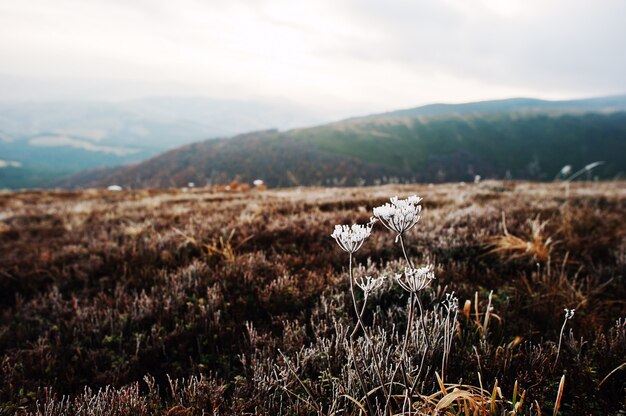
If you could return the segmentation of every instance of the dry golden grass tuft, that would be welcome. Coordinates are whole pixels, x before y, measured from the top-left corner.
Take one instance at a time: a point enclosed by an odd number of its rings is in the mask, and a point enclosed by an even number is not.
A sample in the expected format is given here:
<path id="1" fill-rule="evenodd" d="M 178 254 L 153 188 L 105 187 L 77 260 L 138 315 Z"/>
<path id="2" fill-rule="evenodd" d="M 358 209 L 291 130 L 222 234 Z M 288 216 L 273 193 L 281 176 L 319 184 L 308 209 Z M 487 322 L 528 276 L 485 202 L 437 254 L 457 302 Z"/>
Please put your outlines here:
<path id="1" fill-rule="evenodd" d="M 552 250 L 556 243 L 551 236 L 546 235 L 545 229 L 549 221 L 541 221 L 539 216 L 527 221 L 529 230 L 526 236 L 520 237 L 512 234 L 507 230 L 505 213 L 503 211 L 502 218 L 503 235 L 491 237 L 488 243 L 490 250 L 487 254 L 497 254 L 507 261 L 522 259 L 528 259 L 532 261 L 546 262 L 550 257 Z"/>
<path id="2" fill-rule="evenodd" d="M 519 415 L 521 413 L 526 395 L 526 391 L 519 392 L 517 382 L 515 382 L 511 401 L 504 399 L 501 388 L 498 385 L 497 379 L 491 392 L 480 387 L 472 386 L 461 384 L 444 384 L 437 375 L 437 379 L 440 390 L 424 399 L 424 405 L 417 408 L 421 415 L 443 414 L 448 415 L 482 415 L 489 414 L 494 415 L 498 414 Z"/>

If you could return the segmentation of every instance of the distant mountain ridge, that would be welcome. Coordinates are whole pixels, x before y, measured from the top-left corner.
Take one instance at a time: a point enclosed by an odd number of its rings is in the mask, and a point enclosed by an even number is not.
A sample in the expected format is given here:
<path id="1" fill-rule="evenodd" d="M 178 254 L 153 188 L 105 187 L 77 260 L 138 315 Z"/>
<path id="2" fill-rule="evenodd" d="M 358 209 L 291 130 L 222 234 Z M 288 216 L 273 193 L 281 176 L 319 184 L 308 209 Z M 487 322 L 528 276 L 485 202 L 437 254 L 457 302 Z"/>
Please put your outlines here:
<path id="1" fill-rule="evenodd" d="M 616 95 L 614 96 L 569 100 L 545 100 L 523 97 L 453 104 L 440 103 L 430 104 L 413 108 L 399 110 L 378 114 L 380 116 L 400 117 L 405 116 L 432 116 L 456 114 L 485 113 L 520 111 L 531 111 L 554 110 L 565 112 L 605 111 L 626 111 L 626 95 Z"/>
<path id="2" fill-rule="evenodd" d="M 594 173 L 604 179 L 626 173 L 626 95 L 583 100 L 549 101 L 530 99 L 513 99 L 461 104 L 438 104 L 344 120 L 315 127 L 280 132 L 275 130 L 244 134 L 229 139 L 211 140 L 183 146 L 136 165 L 95 172 L 82 173 L 62 180 L 57 185 L 67 187 L 105 186 L 113 183 L 128 187 L 177 187 L 192 182 L 201 185 L 261 179 L 271 186 L 372 184 L 399 181 L 434 182 L 472 180 L 477 174 L 484 178 L 551 179 L 565 164 L 578 168 L 600 159 L 606 163 Z"/>

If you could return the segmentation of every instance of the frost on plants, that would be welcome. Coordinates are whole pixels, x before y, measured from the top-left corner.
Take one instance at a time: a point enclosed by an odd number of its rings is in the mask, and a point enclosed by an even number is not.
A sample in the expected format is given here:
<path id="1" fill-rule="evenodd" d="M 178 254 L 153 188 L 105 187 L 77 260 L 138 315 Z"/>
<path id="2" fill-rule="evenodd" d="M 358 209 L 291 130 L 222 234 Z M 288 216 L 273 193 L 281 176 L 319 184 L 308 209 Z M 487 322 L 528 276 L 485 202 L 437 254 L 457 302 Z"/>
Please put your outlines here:
<path id="1" fill-rule="evenodd" d="M 342 249 L 349 253 L 354 253 L 362 246 L 364 241 L 371 234 L 371 225 L 365 225 L 353 224 L 352 226 L 342 225 L 336 225 L 334 230 L 331 235 Z"/>
<path id="2" fill-rule="evenodd" d="M 369 294 L 375 291 L 383 285 L 387 276 L 381 275 L 379 276 L 369 276 L 357 278 L 355 282 L 358 287 L 363 291 L 365 297 L 369 296 Z"/>
<path id="3" fill-rule="evenodd" d="M 420 219 L 420 213 L 422 208 L 419 204 L 422 198 L 412 195 L 405 199 L 398 199 L 397 196 L 390 198 L 390 202 L 378 207 L 374 208 L 373 213 L 375 218 L 381 221 L 384 226 L 390 230 L 400 235 L 407 231 L 417 224 Z"/>
<path id="4" fill-rule="evenodd" d="M 399 286 L 408 292 L 415 294 L 430 286 L 435 277 L 432 264 L 423 267 L 417 268 L 406 267 L 403 273 L 399 273 L 395 274 L 395 279 Z"/>
<path id="5" fill-rule="evenodd" d="M 0 388 L 0 415 L 74 416 L 119 415 L 214 415 L 375 416 L 408 415 L 555 415 L 621 414 L 626 410 L 623 393 L 626 350 L 626 292 L 622 278 L 626 257 L 624 194 L 608 183 L 570 183 L 570 199 L 563 200 L 562 184 L 497 183 L 482 179 L 479 184 L 407 185 L 345 189 L 308 189 L 241 193 L 196 187 L 192 191 L 171 190 L 0 192 Z M 504 214 L 509 238 L 493 250 L 495 238 L 501 237 Z M 529 221 L 535 221 L 541 233 L 528 232 Z M 530 241 L 549 250 L 526 250 Z M 426 191 L 428 197 L 408 196 Z"/>

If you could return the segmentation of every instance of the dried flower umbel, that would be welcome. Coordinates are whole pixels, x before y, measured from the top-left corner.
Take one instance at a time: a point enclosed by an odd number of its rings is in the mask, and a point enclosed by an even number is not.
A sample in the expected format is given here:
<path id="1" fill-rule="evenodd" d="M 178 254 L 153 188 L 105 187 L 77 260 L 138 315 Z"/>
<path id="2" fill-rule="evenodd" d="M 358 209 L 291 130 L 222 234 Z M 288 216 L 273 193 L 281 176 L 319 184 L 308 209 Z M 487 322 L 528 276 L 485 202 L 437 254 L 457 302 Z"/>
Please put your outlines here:
<path id="1" fill-rule="evenodd" d="M 390 202 L 378 207 L 374 208 L 373 213 L 375 218 L 379 220 L 386 228 L 397 233 L 396 241 L 398 241 L 399 236 L 414 226 L 420 219 L 421 205 L 418 203 L 423 199 L 414 195 L 404 199 L 400 199 L 396 196 L 390 198 Z"/>
<path id="2" fill-rule="evenodd" d="M 428 287 L 435 278 L 432 264 L 419 268 L 406 267 L 404 273 L 397 274 L 394 276 L 396 281 L 402 288 L 408 292 L 415 294 Z"/>
<path id="3" fill-rule="evenodd" d="M 344 225 L 336 225 L 331 237 L 333 237 L 341 248 L 345 251 L 352 254 L 356 252 L 362 246 L 365 239 L 370 236 L 372 227 L 371 225 L 367 225 L 353 224 L 352 226 Z"/>
<path id="4" fill-rule="evenodd" d="M 381 275 L 376 277 L 368 276 L 359 278 L 355 280 L 355 284 L 362 290 L 366 298 L 373 292 L 382 286 L 386 280 L 386 276 Z"/>

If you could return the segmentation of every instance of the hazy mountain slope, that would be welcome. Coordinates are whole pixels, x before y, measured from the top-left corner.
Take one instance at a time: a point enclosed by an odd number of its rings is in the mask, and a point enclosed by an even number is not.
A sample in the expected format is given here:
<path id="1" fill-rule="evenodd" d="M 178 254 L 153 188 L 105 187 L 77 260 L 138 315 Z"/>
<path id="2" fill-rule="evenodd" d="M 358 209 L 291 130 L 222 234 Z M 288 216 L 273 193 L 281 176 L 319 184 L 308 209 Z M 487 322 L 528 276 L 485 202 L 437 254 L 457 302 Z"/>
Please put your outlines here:
<path id="1" fill-rule="evenodd" d="M 243 135 L 227 140 L 207 141 L 180 148 L 135 166 L 118 169 L 103 175 L 77 175 L 62 182 L 61 186 L 103 186 L 114 183 L 132 187 L 153 186 L 158 187 L 183 186 L 190 181 L 200 184 L 211 183 L 226 183 L 234 179 L 246 182 L 261 178 L 271 186 L 326 184 L 376 183 L 396 180 L 437 182 L 444 181 L 473 180 L 475 175 L 492 178 L 551 179 L 567 163 L 579 168 L 598 159 L 607 163 L 593 173 L 607 179 L 626 171 L 626 112 L 606 113 L 499 112 L 482 114 L 423 116 L 374 116 L 334 123 L 317 127 L 280 132 L 275 131 Z"/>
<path id="2" fill-rule="evenodd" d="M 57 185 L 69 187 L 105 186 L 109 184 L 117 184 L 133 187 L 170 187 L 183 186 L 190 182 L 202 185 L 207 184 L 228 183 L 234 180 L 249 182 L 259 178 L 272 186 L 286 186 L 320 184 L 339 184 L 352 183 L 360 178 L 370 183 L 381 176 L 392 176 L 402 174 L 402 170 L 362 161 L 347 155 L 337 155 L 322 151 L 315 144 L 292 138 L 286 134 L 275 131 L 266 131 L 242 135 L 229 139 L 210 140 L 181 147 L 139 164 L 118 169 L 85 172 L 62 180 Z"/>
<path id="3" fill-rule="evenodd" d="M 169 149 L 208 138 L 229 136 L 254 130 L 280 127 L 285 128 L 319 123 L 321 118 L 312 111 L 294 106 L 290 103 L 277 101 L 260 102 L 250 101 L 218 100 L 198 97 L 164 97 L 142 99 L 120 102 L 66 102 L 54 103 L 20 102 L 0 102 L 0 159 L 19 162 L 20 166 L 0 171 L 0 188 L 44 186 L 53 178 L 91 168 L 126 164 L 141 161 Z"/>

